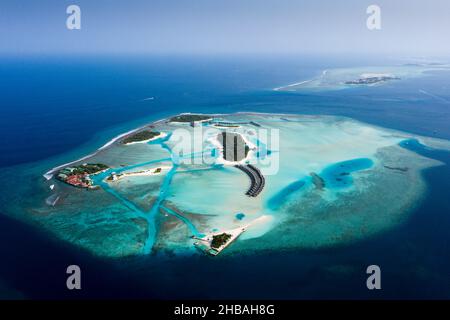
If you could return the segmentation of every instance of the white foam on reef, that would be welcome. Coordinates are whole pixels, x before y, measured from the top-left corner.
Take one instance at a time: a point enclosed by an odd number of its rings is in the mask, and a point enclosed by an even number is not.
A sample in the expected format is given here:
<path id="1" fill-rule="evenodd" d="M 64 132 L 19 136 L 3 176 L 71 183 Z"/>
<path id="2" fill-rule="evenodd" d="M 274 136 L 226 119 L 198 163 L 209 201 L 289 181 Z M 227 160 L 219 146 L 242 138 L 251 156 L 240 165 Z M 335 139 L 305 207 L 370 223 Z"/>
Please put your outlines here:
<path id="1" fill-rule="evenodd" d="M 151 123 L 147 124 L 118 135 L 116 136 L 99 148 L 94 152 L 76 160 L 63 164 L 53 168 L 46 172 L 43 176 L 46 180 L 52 179 L 54 174 L 59 170 L 65 167 L 78 163 L 87 159 L 95 156 L 101 151 L 106 149 L 122 138 L 133 133 L 143 129 L 150 125 L 157 125 L 166 122 L 171 118 L 178 115 L 187 115 L 193 113 L 180 113 L 182 114 L 177 114 L 151 122 Z M 210 116 L 218 116 L 221 114 L 213 114 Z M 194 113 L 201 115 L 203 113 Z"/>
<path id="2" fill-rule="evenodd" d="M 95 155 L 98 152 L 93 152 L 95 153 L 90 154 L 79 159 L 53 168 L 47 172 L 43 175 L 46 180 L 50 180 L 57 171 L 63 168 L 79 162 L 87 159 Z"/>
<path id="3" fill-rule="evenodd" d="M 125 133 L 119 135 L 114 138 L 98 149 L 98 150 L 102 150 L 108 147 L 113 144 L 120 139 L 141 129 L 142 129 L 146 126 L 144 126 L 137 129 L 131 130 Z"/>
<path id="4" fill-rule="evenodd" d="M 53 168 L 47 172 L 43 175 L 46 180 L 50 180 L 57 171 L 65 167 L 78 163 L 94 156 L 100 151 L 104 150 L 112 145 L 117 141 L 122 138 L 126 136 L 142 129 L 146 127 L 148 125 L 145 125 L 140 127 L 121 134 L 115 137 L 99 148 L 94 152 L 83 157 L 77 160 L 66 163 Z"/>
<path id="5" fill-rule="evenodd" d="M 279 91 L 283 89 L 285 89 L 296 86 L 299 86 L 310 82 L 314 80 L 312 79 L 308 79 L 310 80 L 306 80 L 299 82 L 295 83 L 284 86 L 279 87 L 272 89 L 275 91 Z"/>
<path id="6" fill-rule="evenodd" d="M 94 152 L 76 160 L 57 166 L 46 172 L 43 176 L 46 180 L 52 179 L 54 174 L 59 170 L 65 167 L 78 163 L 87 159 L 95 156 L 101 151 L 106 149 L 122 138 L 135 132 L 141 130 L 150 125 L 156 125 L 168 121 L 172 116 L 154 121 L 149 124 L 144 125 L 121 134 L 116 136 L 99 148 Z"/>
<path id="7" fill-rule="evenodd" d="M 448 104 L 450 103 L 450 101 L 445 98 L 438 96 L 427 91 L 426 90 L 420 89 L 419 92 L 432 98 L 440 102 Z"/>

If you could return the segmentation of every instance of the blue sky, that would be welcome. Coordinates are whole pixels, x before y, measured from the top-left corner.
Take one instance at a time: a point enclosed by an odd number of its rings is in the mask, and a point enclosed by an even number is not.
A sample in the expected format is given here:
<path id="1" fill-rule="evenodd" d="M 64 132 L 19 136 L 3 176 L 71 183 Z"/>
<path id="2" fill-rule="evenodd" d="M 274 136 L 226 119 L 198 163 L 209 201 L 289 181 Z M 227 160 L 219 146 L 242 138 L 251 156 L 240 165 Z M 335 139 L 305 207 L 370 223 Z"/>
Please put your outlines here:
<path id="1" fill-rule="evenodd" d="M 18 54 L 39 53 L 222 53 L 320 53 L 324 54 L 343 53 L 399 54 L 416 55 L 439 54 L 450 55 L 450 0 L 341 0 L 146 0 L 82 0 L 78 1 L 54 0 L 0 0 L 0 53 Z M 382 10 L 382 30 L 370 31 L 366 28 L 366 8 L 371 4 L 378 4 Z M 66 30 L 66 7 L 71 4 L 80 5 L 82 14 L 82 30 Z"/>

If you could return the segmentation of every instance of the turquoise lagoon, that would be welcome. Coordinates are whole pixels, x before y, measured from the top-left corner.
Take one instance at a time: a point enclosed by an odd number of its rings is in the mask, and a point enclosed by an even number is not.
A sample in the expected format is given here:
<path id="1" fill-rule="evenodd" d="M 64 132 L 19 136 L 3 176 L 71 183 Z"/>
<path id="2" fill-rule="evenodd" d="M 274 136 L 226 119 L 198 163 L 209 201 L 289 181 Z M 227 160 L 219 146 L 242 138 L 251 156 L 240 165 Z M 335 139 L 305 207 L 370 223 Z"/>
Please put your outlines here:
<path id="1" fill-rule="evenodd" d="M 421 139 L 426 145 L 450 148 L 445 140 L 419 137 L 362 123 L 345 117 L 240 113 L 215 115 L 215 120 L 240 124 L 230 129 L 217 129 L 213 123 L 195 127 L 167 121 L 158 121 L 151 124 L 158 130 L 165 133 L 167 137 L 140 144 L 124 145 L 117 141 L 79 162 L 104 163 L 110 166 L 108 170 L 92 177 L 99 190 L 82 190 L 69 186 L 46 175 L 49 180 L 39 179 L 34 191 L 34 202 L 15 203 L 6 209 L 22 219 L 35 222 L 58 237 L 88 250 L 96 255 L 112 257 L 170 253 L 194 255 L 202 254 L 194 249 L 192 236 L 198 237 L 216 231 L 224 231 L 244 226 L 248 229 L 226 252 L 243 254 L 263 250 L 294 248 L 323 247 L 357 241 L 398 224 L 405 215 L 405 208 L 412 208 L 422 196 L 425 187 L 419 172 L 425 168 L 439 165 L 438 161 L 422 157 L 403 148 L 401 144 L 411 138 Z M 260 168 L 267 181 L 261 195 L 255 198 L 244 195 L 249 186 L 248 177 L 230 163 L 224 161 L 214 139 L 221 130 L 230 130 L 240 134 L 252 145 L 249 155 L 244 161 Z M 160 174 L 147 176 L 127 176 L 119 181 L 109 182 L 105 179 L 113 173 L 129 173 L 158 167 L 163 169 Z M 380 202 L 379 197 L 393 200 Z M 409 169 L 400 172 L 397 167 Z M 300 232 L 292 232 L 294 226 Z M 376 218 L 370 216 L 377 212 Z"/>
<path id="2" fill-rule="evenodd" d="M 321 176 L 325 181 L 325 185 L 330 188 L 344 188 L 352 185 L 353 181 L 351 174 L 352 172 L 369 169 L 373 165 L 373 161 L 368 158 L 360 158 L 341 162 L 334 164 L 324 169 Z"/>
<path id="3" fill-rule="evenodd" d="M 195 298 L 288 298 L 448 298 L 449 190 L 449 153 L 447 140 L 431 139 L 423 136 L 450 139 L 448 120 L 448 74 L 435 67 L 422 73 L 421 66 L 407 66 L 401 80 L 374 86 L 349 88 L 337 85 L 346 77 L 352 79 L 366 72 L 395 73 L 393 67 L 382 67 L 387 61 L 362 61 L 361 57 L 342 60 L 297 57 L 264 59 L 242 58 L 239 62 L 228 59 L 159 59 L 155 58 L 49 59 L 40 63 L 10 59 L 3 64 L 2 103 L 2 191 L 0 195 L 0 236 L 1 240 L 0 291 L 6 286 L 35 298 L 74 298 L 62 283 L 67 265 L 75 263 L 82 267 L 85 287 L 76 297 Z M 243 195 L 249 183 L 245 176 L 230 166 L 216 165 L 179 165 L 166 180 L 169 170 L 158 176 L 139 176 L 118 181 L 104 189 L 90 191 L 77 189 L 58 183 L 47 181 L 42 175 L 50 169 L 92 153 L 117 135 L 177 113 L 190 111 L 207 113 L 248 112 L 288 113 L 292 115 L 229 115 L 233 119 L 252 117 L 266 127 L 280 128 L 280 148 L 272 148 L 267 159 L 279 157 L 279 172 L 275 175 L 266 175 L 267 183 L 259 198 L 250 200 Z M 91 159 L 106 162 L 115 170 L 133 171 L 160 166 L 172 168 L 174 158 L 158 141 L 150 145 L 135 145 L 132 149 L 110 146 Z M 190 237 L 196 233 L 215 232 L 224 227 L 252 223 L 248 231 L 216 258 L 206 257 L 194 249 Z M 373 162 L 370 167 L 350 172 L 351 184 L 340 187 L 322 186 L 310 174 L 315 173 L 325 181 L 324 172 L 337 163 L 369 158 Z M 383 289 L 378 294 L 365 289 L 365 266 L 376 263 L 383 268 Z M 282 85 L 320 77 L 327 68 L 326 74 L 337 77 L 319 88 L 312 82 L 301 90 L 272 90 Z M 64 120 L 73 118 L 74 112 L 83 118 L 75 132 Z M 60 196 L 54 208 L 46 203 L 46 198 Z M 204 152 L 213 160 L 219 156 L 216 148 Z M 157 211 L 151 211 L 157 199 L 163 199 Z M 381 65 L 377 70 L 363 65 Z M 237 217 L 238 212 L 246 215 L 241 221 Z"/>

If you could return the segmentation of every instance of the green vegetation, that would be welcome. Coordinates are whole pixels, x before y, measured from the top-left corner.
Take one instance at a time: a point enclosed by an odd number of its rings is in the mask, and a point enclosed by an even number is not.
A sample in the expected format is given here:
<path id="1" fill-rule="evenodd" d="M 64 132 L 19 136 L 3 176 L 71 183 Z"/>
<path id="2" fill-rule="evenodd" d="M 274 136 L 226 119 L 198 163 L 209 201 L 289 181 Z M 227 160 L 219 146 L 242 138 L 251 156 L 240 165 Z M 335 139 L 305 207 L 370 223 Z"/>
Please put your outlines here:
<path id="1" fill-rule="evenodd" d="M 123 139 L 121 143 L 126 144 L 134 142 L 138 142 L 148 140 L 160 135 L 160 132 L 152 131 L 147 131 L 141 131 L 134 134 Z"/>
<path id="2" fill-rule="evenodd" d="M 93 182 L 89 175 L 98 173 L 109 168 L 107 165 L 101 164 L 97 164 L 84 164 L 72 167 L 67 167 L 60 170 L 56 176 L 57 179 L 73 186 L 84 188 L 93 188 Z"/>
<path id="3" fill-rule="evenodd" d="M 99 163 L 97 164 L 84 164 L 73 167 L 67 167 L 59 171 L 59 174 L 63 174 L 68 176 L 73 175 L 75 175 L 94 174 L 107 169 L 109 168 L 108 166 L 104 164 Z"/>
<path id="4" fill-rule="evenodd" d="M 223 245 L 227 243 L 227 242 L 231 237 L 231 235 L 226 233 L 221 233 L 223 234 L 215 235 L 214 235 L 211 243 L 211 247 L 214 248 L 219 248 Z"/>
<path id="5" fill-rule="evenodd" d="M 171 122 L 190 122 L 201 121 L 211 119 L 211 116 L 205 115 L 186 114 L 181 115 L 175 116 L 170 119 Z"/>

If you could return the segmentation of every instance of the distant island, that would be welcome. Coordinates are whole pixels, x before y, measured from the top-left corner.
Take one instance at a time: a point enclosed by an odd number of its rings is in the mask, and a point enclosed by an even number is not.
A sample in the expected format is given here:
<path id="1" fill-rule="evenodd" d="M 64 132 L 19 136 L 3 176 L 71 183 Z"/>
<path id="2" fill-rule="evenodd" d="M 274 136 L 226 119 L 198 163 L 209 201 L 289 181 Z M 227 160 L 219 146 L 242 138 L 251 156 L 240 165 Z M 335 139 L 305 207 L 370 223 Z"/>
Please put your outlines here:
<path id="1" fill-rule="evenodd" d="M 324 70 L 314 78 L 308 79 L 285 85 L 279 86 L 272 89 L 275 91 L 288 91 L 292 92 L 303 91 L 316 91 L 343 90 L 359 86 L 378 87 L 395 80 L 406 80 L 424 76 L 425 72 L 436 70 L 449 70 L 449 65 L 441 64 L 410 64 L 386 66 L 372 66 L 328 69 Z"/>
<path id="2" fill-rule="evenodd" d="M 382 74 L 377 75 L 373 74 L 366 74 L 364 75 L 363 75 L 359 78 L 354 80 L 346 81 L 345 84 L 350 85 L 368 85 L 394 80 L 400 80 L 400 78 L 392 75 Z"/>

